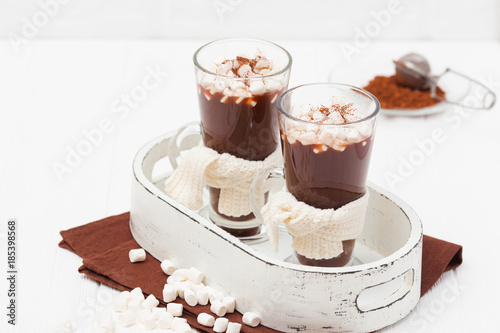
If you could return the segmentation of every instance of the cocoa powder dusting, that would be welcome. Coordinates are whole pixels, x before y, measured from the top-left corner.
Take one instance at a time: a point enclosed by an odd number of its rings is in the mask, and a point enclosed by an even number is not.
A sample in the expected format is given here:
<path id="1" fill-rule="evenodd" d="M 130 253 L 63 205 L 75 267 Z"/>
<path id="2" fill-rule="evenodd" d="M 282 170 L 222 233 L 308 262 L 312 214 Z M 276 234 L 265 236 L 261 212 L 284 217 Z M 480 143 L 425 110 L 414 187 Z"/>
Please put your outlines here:
<path id="1" fill-rule="evenodd" d="M 416 90 L 402 86 L 397 83 L 395 75 L 392 76 L 377 76 L 369 82 L 369 84 L 363 88 L 374 95 L 375 95 L 380 102 L 382 108 L 387 109 L 415 109 L 432 106 L 439 103 L 440 101 L 433 99 L 430 93 L 430 89 L 422 90 Z M 438 97 L 445 98 L 445 92 L 437 86 L 436 93 Z"/>

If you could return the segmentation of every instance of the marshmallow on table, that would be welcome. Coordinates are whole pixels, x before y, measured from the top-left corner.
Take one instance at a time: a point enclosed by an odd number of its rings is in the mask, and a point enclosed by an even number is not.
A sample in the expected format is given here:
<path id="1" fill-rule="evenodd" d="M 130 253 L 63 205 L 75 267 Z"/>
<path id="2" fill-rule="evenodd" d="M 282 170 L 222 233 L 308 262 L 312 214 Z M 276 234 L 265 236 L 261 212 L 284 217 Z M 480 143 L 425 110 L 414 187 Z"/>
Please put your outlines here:
<path id="1" fill-rule="evenodd" d="M 214 332 L 221 333 L 226 331 L 229 321 L 227 318 L 217 318 L 214 323 L 214 324 L 213 328 Z"/>
<path id="2" fill-rule="evenodd" d="M 227 328 L 226 333 L 239 333 L 241 329 L 241 324 L 236 323 L 232 322 L 229 322 Z"/>
<path id="3" fill-rule="evenodd" d="M 200 284 L 193 284 L 190 289 L 194 291 L 194 292 L 198 292 L 197 291 L 205 288 L 205 285 L 202 283 L 198 283 Z"/>
<path id="4" fill-rule="evenodd" d="M 163 298 L 164 302 L 168 303 L 173 301 L 177 298 L 178 292 L 178 290 L 176 286 L 167 284 L 164 286 L 163 293 Z"/>
<path id="5" fill-rule="evenodd" d="M 143 318 L 143 324 L 146 330 L 151 330 L 155 328 L 156 328 L 157 324 L 156 323 L 156 319 L 154 314 L 150 312 L 150 313 L 145 315 Z"/>
<path id="6" fill-rule="evenodd" d="M 114 301 L 114 311 L 117 312 L 123 312 L 127 310 L 128 308 L 128 304 L 129 302 L 127 298 L 120 296 Z"/>
<path id="7" fill-rule="evenodd" d="M 165 260 L 161 262 L 161 268 L 165 274 L 170 275 L 171 275 L 175 272 L 176 268 L 174 264 L 169 260 Z"/>
<path id="8" fill-rule="evenodd" d="M 163 313 L 167 313 L 166 308 L 162 307 L 155 307 L 151 309 L 152 313 L 155 315 L 155 319 L 159 319 L 159 318 Z"/>
<path id="9" fill-rule="evenodd" d="M 168 312 L 166 312 L 161 314 L 158 320 L 158 324 L 160 328 L 168 329 L 171 328 L 171 325 L 174 318 L 172 314 Z"/>
<path id="10" fill-rule="evenodd" d="M 198 303 L 197 297 L 194 291 L 190 290 L 186 290 L 184 293 L 184 299 L 186 303 L 190 306 L 196 306 Z"/>
<path id="11" fill-rule="evenodd" d="M 138 299 L 132 299 L 128 304 L 128 309 L 134 312 L 135 312 L 139 311 L 143 309 L 142 302 L 144 302 Z"/>
<path id="12" fill-rule="evenodd" d="M 159 305 L 159 301 L 155 298 L 155 296 L 151 294 L 142 302 L 142 306 L 150 310 L 155 307 Z"/>
<path id="13" fill-rule="evenodd" d="M 151 314 L 151 311 L 148 309 L 142 309 L 136 313 L 137 320 L 141 323 L 143 323 L 145 318 Z"/>
<path id="14" fill-rule="evenodd" d="M 130 310 L 128 310 L 124 312 L 119 314 L 118 317 L 118 323 L 120 326 L 127 327 L 135 323 L 136 319 L 136 316 L 134 312 Z"/>
<path id="15" fill-rule="evenodd" d="M 191 288 L 194 284 L 192 281 L 188 280 L 180 282 L 179 282 L 174 285 L 177 287 L 178 287 L 178 296 L 183 299 L 184 299 L 184 294 L 186 290 L 191 290 Z"/>
<path id="16" fill-rule="evenodd" d="M 222 301 L 223 302 L 226 304 L 227 308 L 227 313 L 234 313 L 235 309 L 235 304 L 236 300 L 234 297 L 230 296 L 227 296 L 223 298 Z"/>
<path id="17" fill-rule="evenodd" d="M 219 300 L 214 300 L 216 301 L 212 302 L 210 309 L 213 313 L 220 317 L 224 316 L 227 312 L 227 306 L 223 301 Z"/>
<path id="18" fill-rule="evenodd" d="M 110 331 L 112 331 L 114 326 L 114 322 L 111 313 L 107 312 L 103 314 L 102 313 L 98 321 L 99 323 L 99 327 L 107 329 Z"/>
<path id="19" fill-rule="evenodd" d="M 171 274 L 167 280 L 168 285 L 169 284 L 173 284 L 177 282 L 181 282 L 186 280 L 187 278 L 187 272 L 190 270 L 186 269 L 177 269 Z"/>
<path id="20" fill-rule="evenodd" d="M 204 274 L 200 271 L 197 269 L 193 267 L 191 267 L 187 273 L 187 278 L 193 282 L 193 283 L 198 284 L 202 282 L 204 278 Z"/>
<path id="21" fill-rule="evenodd" d="M 140 300 L 141 302 L 145 299 L 141 288 L 139 287 L 137 287 L 130 291 L 130 296 L 131 300 Z"/>
<path id="22" fill-rule="evenodd" d="M 140 248 L 142 249 L 134 249 L 129 251 L 129 258 L 132 263 L 143 261 L 145 261 L 146 257 L 146 253 L 144 249 Z"/>
<path id="23" fill-rule="evenodd" d="M 207 305 L 209 300 L 209 292 L 204 287 L 203 289 L 197 290 L 196 293 L 198 304 L 203 305 Z"/>
<path id="24" fill-rule="evenodd" d="M 174 317 L 177 317 L 182 316 L 183 310 L 183 305 L 179 303 L 168 303 L 167 306 L 167 312 L 171 313 Z"/>
<path id="25" fill-rule="evenodd" d="M 187 319 L 178 317 L 174 317 L 171 324 L 171 328 L 175 330 L 177 327 L 183 324 L 187 323 Z"/>
<path id="26" fill-rule="evenodd" d="M 192 329 L 190 325 L 188 323 L 184 323 L 177 326 L 176 325 L 175 332 L 184 333 L 192 333 Z"/>
<path id="27" fill-rule="evenodd" d="M 217 300 L 221 300 L 224 296 L 225 295 L 221 292 L 213 290 L 215 289 L 210 288 L 209 290 L 208 288 L 209 294 L 209 300 L 211 304 L 215 301 Z"/>
<path id="28" fill-rule="evenodd" d="M 213 327 L 215 322 L 215 318 L 209 314 L 207 313 L 200 313 L 197 318 L 197 322 L 201 325 L 208 327 Z"/>
<path id="29" fill-rule="evenodd" d="M 245 312 L 242 319 L 243 323 L 249 326 L 254 327 L 258 326 L 260 324 L 261 318 L 256 314 L 252 312 Z"/>

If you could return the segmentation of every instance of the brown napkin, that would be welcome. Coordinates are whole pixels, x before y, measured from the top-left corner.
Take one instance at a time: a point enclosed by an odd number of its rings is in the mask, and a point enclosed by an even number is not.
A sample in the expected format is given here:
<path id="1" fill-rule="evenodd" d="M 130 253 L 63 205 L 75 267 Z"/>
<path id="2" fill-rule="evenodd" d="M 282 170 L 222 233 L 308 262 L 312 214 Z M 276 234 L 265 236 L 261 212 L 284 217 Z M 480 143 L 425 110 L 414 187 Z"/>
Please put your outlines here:
<path id="1" fill-rule="evenodd" d="M 166 282 L 166 276 L 161 269 L 159 261 L 147 254 L 145 262 L 131 264 L 127 253 L 132 249 L 140 247 L 132 237 L 129 227 L 129 213 L 124 213 L 120 215 L 111 216 L 101 220 L 61 232 L 63 239 L 59 244 L 60 247 L 68 249 L 83 258 L 83 265 L 79 268 L 80 272 L 97 281 L 103 283 L 119 290 L 130 290 L 139 286 L 146 295 L 153 294 L 162 303 L 162 293 L 163 287 Z M 458 266 L 462 263 L 462 247 L 457 245 L 424 235 L 423 244 L 423 257 L 421 290 L 421 295 L 428 291 L 444 272 Z M 199 313 L 204 312 L 210 313 L 209 305 L 190 307 L 181 298 L 175 301 L 184 305 L 184 316 L 190 325 L 202 332 L 210 332 L 212 331 L 198 324 L 196 318 Z M 241 332 L 263 333 L 276 331 L 261 325 L 254 329 L 243 324 Z M 236 312 L 225 316 L 232 322 L 242 323 L 242 315 Z"/>

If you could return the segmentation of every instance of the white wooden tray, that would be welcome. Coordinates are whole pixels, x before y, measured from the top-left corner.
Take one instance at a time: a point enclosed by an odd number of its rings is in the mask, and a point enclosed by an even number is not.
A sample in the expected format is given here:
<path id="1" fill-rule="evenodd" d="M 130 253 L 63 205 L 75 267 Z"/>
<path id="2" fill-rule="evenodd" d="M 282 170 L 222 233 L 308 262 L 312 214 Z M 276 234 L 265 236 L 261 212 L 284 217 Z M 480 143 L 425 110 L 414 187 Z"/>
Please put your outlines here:
<path id="1" fill-rule="evenodd" d="M 263 325 L 285 332 L 368 332 L 379 329 L 394 323 L 406 316 L 416 305 L 420 296 L 421 261 L 422 253 L 422 226 L 419 218 L 411 208 L 397 197 L 374 185 L 369 184 L 370 198 L 364 232 L 358 239 L 355 250 L 356 264 L 350 267 L 334 268 L 309 267 L 283 261 L 292 254 L 291 237 L 284 233 L 280 234 L 280 252 L 272 252 L 268 242 L 251 245 L 246 244 L 216 226 L 200 214 L 175 201 L 163 192 L 164 175 L 153 176 L 171 168 L 168 159 L 171 138 L 173 134 L 169 133 L 147 143 L 138 153 L 134 161 L 130 227 L 135 240 L 147 251 L 159 260 L 170 259 L 179 267 L 196 267 L 206 274 L 206 283 L 237 299 L 237 310 L 242 313 L 249 311 L 259 312 Z M 197 143 L 199 139 L 186 140 L 181 148 L 186 149 Z"/>

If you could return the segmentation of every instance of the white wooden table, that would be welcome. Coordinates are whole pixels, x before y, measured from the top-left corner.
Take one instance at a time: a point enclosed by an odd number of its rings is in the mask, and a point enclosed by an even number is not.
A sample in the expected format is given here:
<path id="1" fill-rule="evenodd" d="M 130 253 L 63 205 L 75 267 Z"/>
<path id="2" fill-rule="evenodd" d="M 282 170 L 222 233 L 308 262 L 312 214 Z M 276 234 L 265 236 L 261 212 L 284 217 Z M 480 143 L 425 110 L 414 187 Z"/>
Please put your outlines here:
<path id="1" fill-rule="evenodd" d="M 145 142 L 186 122 L 198 119 L 198 108 L 191 57 L 196 48 L 206 41 L 46 41 L 32 41 L 17 55 L 7 41 L 0 42 L 0 169 L 1 272 L 0 295 L 2 310 L 6 302 L 6 223 L 9 218 L 17 218 L 19 230 L 18 324 L 14 330 L 9 326 L 7 332 L 52 332 L 67 321 L 73 322 L 77 332 L 86 332 L 95 322 L 95 313 L 109 304 L 116 291 L 96 283 L 77 272 L 82 259 L 68 251 L 58 248 L 59 231 L 128 210 L 132 161 L 135 153 Z M 498 309 L 500 270 L 494 257 L 500 226 L 495 211 L 499 201 L 500 171 L 499 143 L 500 104 L 491 111 L 458 111 L 452 108 L 438 115 L 414 118 L 380 117 L 370 173 L 370 180 L 391 190 L 412 206 L 421 217 L 426 234 L 464 245 L 464 264 L 456 270 L 446 274 L 422 299 L 412 315 L 383 332 L 498 332 Z M 290 51 L 294 59 L 290 85 L 329 80 L 364 85 L 375 73 L 388 74 L 392 71 L 391 60 L 409 51 L 416 51 L 427 55 L 436 71 L 448 66 L 487 81 L 500 94 L 499 43 L 381 43 L 373 42 L 347 63 L 335 41 L 286 41 L 278 42 Z M 445 139 L 441 142 L 428 142 L 435 130 L 443 131 Z M 70 156 L 70 167 L 66 161 L 70 151 L 79 149 L 85 156 Z M 428 143 L 429 151 L 420 153 L 417 141 Z M 5 310 L 1 311 L 1 328 L 6 324 Z M 162 72 L 154 80 L 148 76 L 153 71 Z M 90 147 L 85 135 L 94 135 Z M 392 176 L 398 176 L 396 184 L 387 180 Z M 149 89 L 142 87 L 144 79 Z M 58 162 L 59 172 L 53 170 Z"/>

